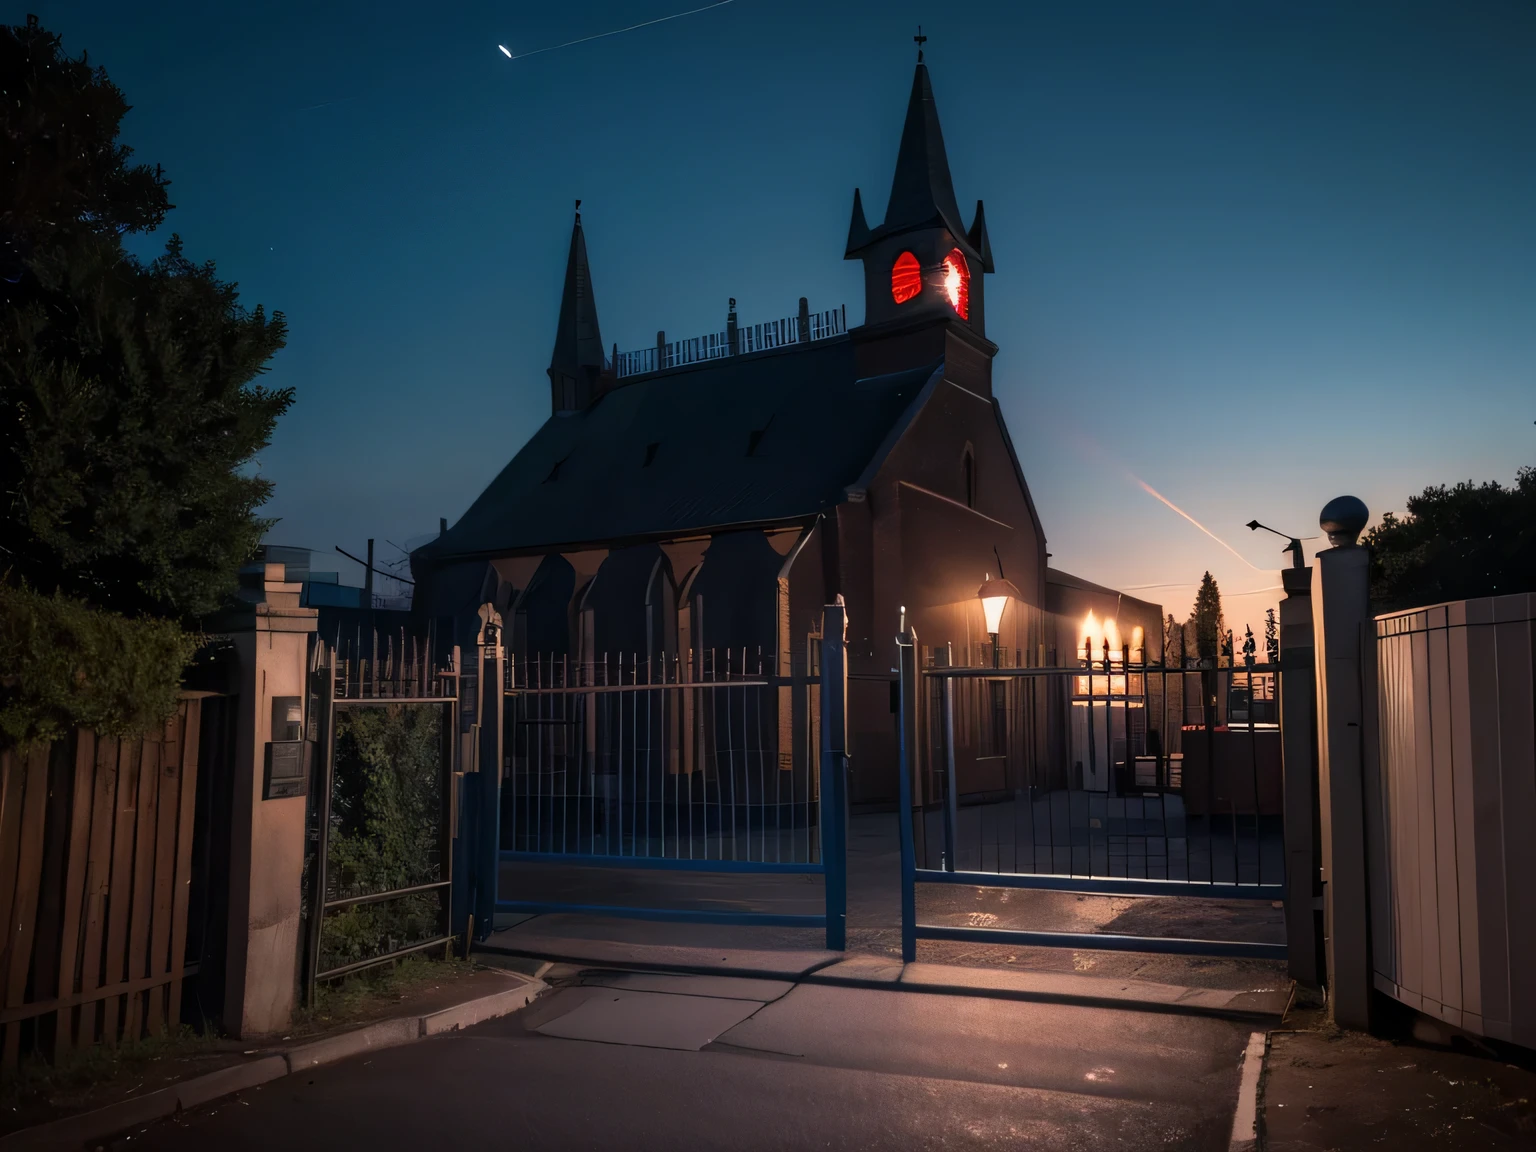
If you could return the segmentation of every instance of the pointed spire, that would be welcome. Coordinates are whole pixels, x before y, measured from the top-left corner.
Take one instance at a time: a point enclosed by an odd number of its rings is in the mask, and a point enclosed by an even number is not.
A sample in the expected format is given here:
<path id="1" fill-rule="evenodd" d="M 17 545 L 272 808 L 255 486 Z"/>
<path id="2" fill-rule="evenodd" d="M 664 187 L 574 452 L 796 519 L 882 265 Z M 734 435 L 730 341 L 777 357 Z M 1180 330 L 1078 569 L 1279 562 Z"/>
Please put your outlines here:
<path id="1" fill-rule="evenodd" d="M 871 236 L 862 204 L 860 189 L 856 189 L 845 254 L 845 259 L 850 257 L 869 243 Z"/>
<path id="2" fill-rule="evenodd" d="M 959 226 L 960 218 L 928 70 L 920 60 L 916 67 L 891 193 L 881 231 L 888 234 L 941 222 L 956 236 L 966 235 Z"/>
<path id="3" fill-rule="evenodd" d="M 980 257 L 983 271 L 987 273 L 994 272 L 993 260 L 986 225 L 983 202 L 978 199 L 972 225 L 967 234 L 967 240 L 974 252 Z"/>
<path id="4" fill-rule="evenodd" d="M 555 343 L 549 372 L 552 378 L 567 377 L 590 384 L 604 369 L 604 354 L 580 214 L 581 200 L 577 201 Z"/>

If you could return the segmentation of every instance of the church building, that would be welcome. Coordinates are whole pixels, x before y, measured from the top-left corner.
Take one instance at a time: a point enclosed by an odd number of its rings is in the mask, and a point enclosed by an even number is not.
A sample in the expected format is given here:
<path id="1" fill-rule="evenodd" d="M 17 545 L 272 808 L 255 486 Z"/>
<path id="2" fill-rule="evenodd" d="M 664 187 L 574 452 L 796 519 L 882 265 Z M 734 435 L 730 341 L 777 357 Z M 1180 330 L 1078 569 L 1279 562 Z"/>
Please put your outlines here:
<path id="1" fill-rule="evenodd" d="M 848 330 L 840 310 L 812 313 L 802 299 L 798 316 L 770 325 L 740 325 L 732 308 L 723 333 L 624 353 L 604 350 L 578 201 L 549 376 L 551 415 L 450 529 L 412 555 L 417 614 L 471 644 L 481 603 L 500 610 L 512 660 L 556 659 L 590 668 L 612 653 L 640 663 L 643 677 L 702 677 L 743 663 L 780 677 L 805 676 L 815 655 L 823 605 L 842 595 L 848 616 L 851 801 L 886 803 L 896 795 L 895 642 L 904 611 L 930 661 L 1050 665 L 1077 623 L 1053 616 L 1053 597 L 1096 595 L 1114 604 L 1118 594 L 1048 570 L 1045 532 L 991 383 L 996 346 L 986 328 L 986 279 L 995 266 L 981 201 L 966 221 L 956 200 L 928 70 L 919 57 L 884 218 L 872 227 L 856 189 L 844 258 L 864 265 L 864 323 Z M 1010 594 L 993 637 L 977 592 L 987 581 Z M 1159 608 L 1135 602 L 1147 619 L 1148 659 L 1160 654 Z"/>

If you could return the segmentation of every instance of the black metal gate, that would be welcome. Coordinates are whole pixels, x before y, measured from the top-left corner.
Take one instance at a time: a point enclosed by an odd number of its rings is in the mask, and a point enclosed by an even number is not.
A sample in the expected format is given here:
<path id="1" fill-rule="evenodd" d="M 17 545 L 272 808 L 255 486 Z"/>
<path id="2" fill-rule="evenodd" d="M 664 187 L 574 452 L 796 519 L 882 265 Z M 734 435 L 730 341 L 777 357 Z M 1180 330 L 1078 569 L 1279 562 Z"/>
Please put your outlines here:
<path id="1" fill-rule="evenodd" d="M 435 667 L 428 646 L 405 637 L 375 638 L 369 649 L 360 644 L 342 650 L 316 643 L 308 708 L 309 738 L 318 752 L 310 810 L 311 855 L 306 863 L 306 1002 L 313 1002 L 315 983 L 437 947 L 447 949 L 453 938 L 451 918 L 453 808 L 459 703 L 456 670 Z"/>
<path id="2" fill-rule="evenodd" d="M 948 667 L 932 659 L 922 666 L 914 634 L 901 637 L 901 781 L 904 955 L 914 959 L 916 938 L 1284 959 L 1284 943 L 1126 934 L 1019 930 L 973 925 L 918 924 L 915 887 L 919 883 L 1043 889 L 1100 895 L 1175 896 L 1281 901 L 1285 894 L 1282 755 L 1279 722 L 1280 668 L 1248 659 L 1234 667 L 1211 661 L 1174 666 L 1136 662 L 1128 649 L 1070 667 Z"/>

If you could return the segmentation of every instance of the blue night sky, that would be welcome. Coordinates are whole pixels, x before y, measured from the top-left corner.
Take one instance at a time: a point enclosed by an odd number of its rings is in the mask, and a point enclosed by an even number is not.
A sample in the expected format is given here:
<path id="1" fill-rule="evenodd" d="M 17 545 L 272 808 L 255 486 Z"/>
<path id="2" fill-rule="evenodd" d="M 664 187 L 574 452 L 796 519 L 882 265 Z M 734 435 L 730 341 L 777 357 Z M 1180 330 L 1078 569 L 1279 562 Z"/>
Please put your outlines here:
<path id="1" fill-rule="evenodd" d="M 12 23 L 29 10 L 106 68 L 133 105 L 123 139 L 172 178 L 172 228 L 256 303 L 285 312 L 292 332 L 268 379 L 299 394 L 258 466 L 276 482 L 274 542 L 360 551 L 368 535 L 401 543 L 455 519 L 547 415 L 547 376 L 573 198 L 581 197 L 604 340 L 625 349 L 720 329 L 732 295 L 746 323 L 847 303 L 851 323 L 863 318 L 859 265 L 840 260 L 856 185 L 874 222 L 884 213 L 921 21 L 957 193 L 966 214 L 984 197 L 996 261 L 986 304 L 998 389 L 1058 566 L 1115 587 L 1188 583 L 1142 593 L 1184 616 L 1205 568 L 1222 582 L 1230 623 L 1258 622 L 1275 586 L 1281 541 L 1245 531 L 1249 518 L 1313 535 L 1322 503 L 1347 491 L 1381 514 L 1430 483 L 1510 478 L 1536 451 L 1536 5 L 1526 0 L 1327 2 L 914 3 L 909 0 L 742 0 L 657 26 L 509 62 L 495 46 L 526 52 L 686 9 L 699 0 L 583 0 L 569 4 L 203 3 L 34 1 L 4 6 Z M 1241 560 L 1147 494 L 1139 477 L 1238 549 Z"/>

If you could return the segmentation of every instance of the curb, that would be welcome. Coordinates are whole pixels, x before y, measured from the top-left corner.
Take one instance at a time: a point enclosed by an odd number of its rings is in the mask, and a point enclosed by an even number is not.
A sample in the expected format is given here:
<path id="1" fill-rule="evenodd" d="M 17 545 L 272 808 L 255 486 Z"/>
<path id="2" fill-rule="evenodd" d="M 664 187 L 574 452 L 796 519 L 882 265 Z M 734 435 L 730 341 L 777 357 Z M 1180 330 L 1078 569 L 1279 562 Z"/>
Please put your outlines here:
<path id="1" fill-rule="evenodd" d="M 57 1149 L 77 1149 L 86 1142 L 102 1140 L 130 1129 L 293 1074 L 369 1052 L 399 1046 L 511 1014 L 527 1005 L 548 987 L 542 980 L 512 973 L 523 984 L 424 1015 L 393 1018 L 202 1075 L 138 1097 L 86 1113 L 70 1116 L 0 1137 L 0 1152 L 40 1152 Z"/>
<path id="2" fill-rule="evenodd" d="M 706 963 L 636 957 L 631 960 L 605 960 L 559 955 L 554 949 L 523 949 L 508 945 L 482 946 L 476 945 L 476 955 L 493 954 L 528 957 L 567 964 L 590 971 L 639 971 L 684 975 L 783 980 L 799 984 L 970 997 L 1211 1018 L 1274 1026 L 1281 1020 L 1295 989 L 1287 990 L 1284 1006 L 1267 1008 L 1250 993 L 1238 993 L 1217 989 L 1170 987 L 1169 991 L 1183 991 L 1178 998 L 1154 999 L 1098 994 L 1091 991 L 998 986 L 974 981 L 902 978 L 906 966 L 894 959 L 878 966 L 883 975 L 861 975 L 837 970 L 851 959 L 828 958 L 798 971 L 747 968 Z"/>
<path id="3" fill-rule="evenodd" d="M 1253 1152 L 1262 1147 L 1262 1128 L 1259 1101 L 1262 1076 L 1268 1052 L 1268 1033 L 1253 1032 L 1246 1047 L 1242 1063 L 1237 1103 L 1228 1148 L 1229 1152 Z"/>

